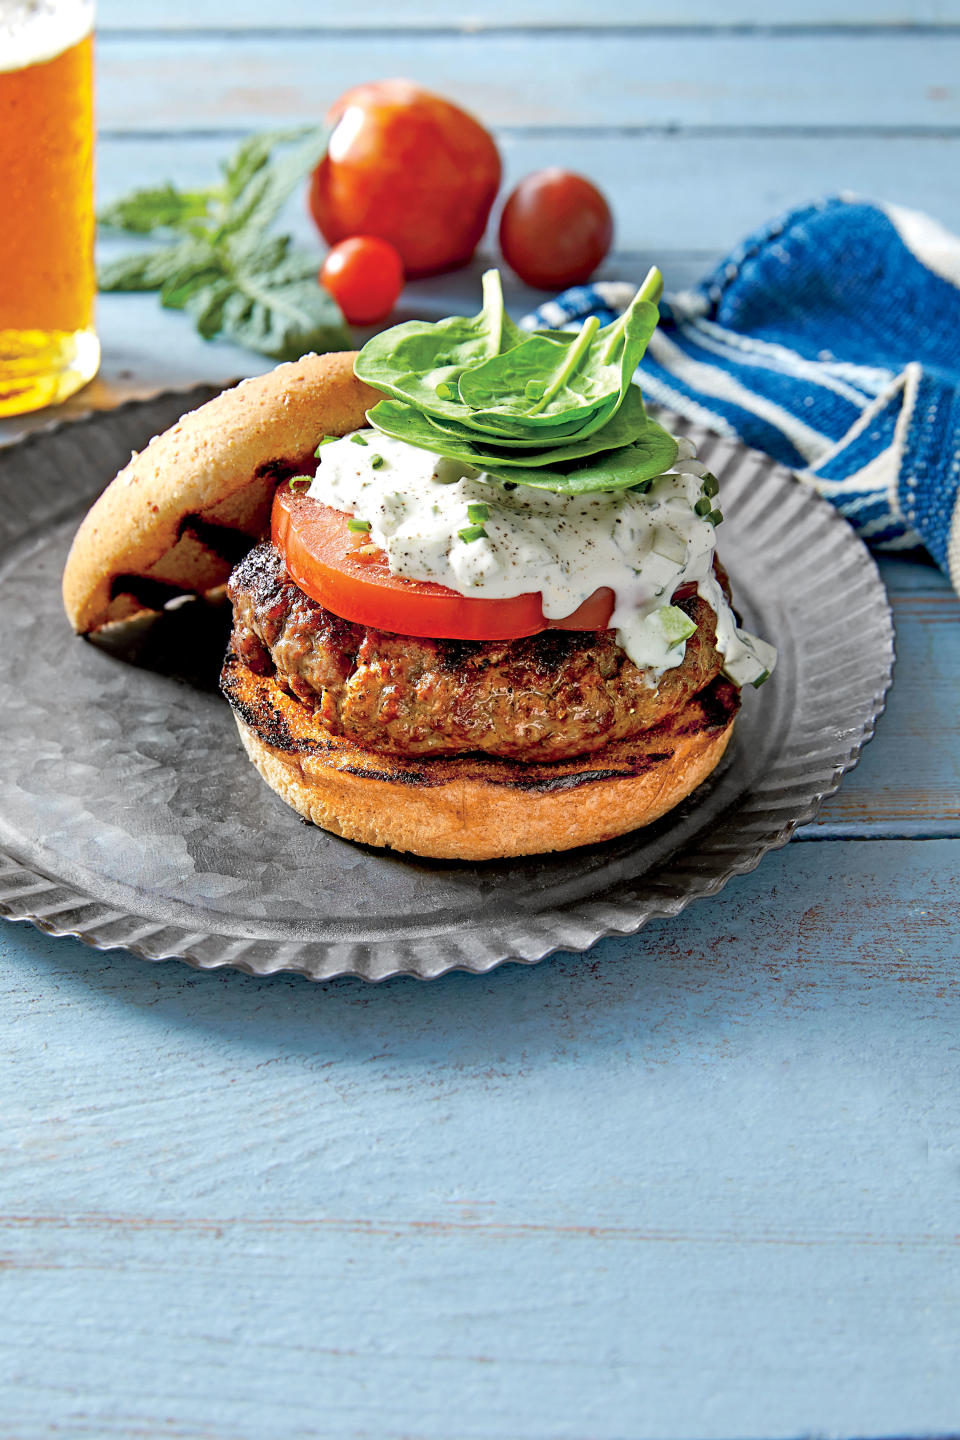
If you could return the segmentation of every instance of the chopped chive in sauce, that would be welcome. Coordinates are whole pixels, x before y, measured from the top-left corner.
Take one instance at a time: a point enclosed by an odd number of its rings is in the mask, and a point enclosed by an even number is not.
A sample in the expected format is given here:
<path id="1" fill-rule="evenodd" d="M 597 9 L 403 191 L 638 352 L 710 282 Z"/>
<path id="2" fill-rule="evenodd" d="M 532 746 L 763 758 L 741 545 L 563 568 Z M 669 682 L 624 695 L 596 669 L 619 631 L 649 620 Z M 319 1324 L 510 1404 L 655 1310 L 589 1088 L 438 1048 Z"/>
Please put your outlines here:
<path id="1" fill-rule="evenodd" d="M 704 497 L 697 500 L 693 508 L 696 515 L 701 518 L 707 518 L 711 513 L 713 508 L 711 499 Z"/>
<path id="2" fill-rule="evenodd" d="M 288 486 L 291 491 L 296 491 L 297 488 L 303 486 L 310 486 L 313 482 L 313 478 L 308 476 L 294 476 L 289 479 Z"/>
<path id="3" fill-rule="evenodd" d="M 765 669 L 756 679 L 751 682 L 754 688 L 758 688 L 769 678 L 771 673 L 769 669 Z"/>
<path id="4" fill-rule="evenodd" d="M 715 476 L 709 473 L 703 477 L 702 490 L 703 495 L 709 498 L 713 498 L 717 496 L 719 492 L 719 484 Z"/>
<path id="5" fill-rule="evenodd" d="M 469 521 L 473 524 L 481 524 L 489 519 L 489 508 L 487 504 L 482 502 L 468 504 L 467 511 Z"/>
<path id="6" fill-rule="evenodd" d="M 320 452 L 323 447 L 334 442 L 338 437 L 330 435 L 328 436 L 324 436 L 320 441 L 314 453 L 314 458 L 320 458 Z"/>
<path id="7" fill-rule="evenodd" d="M 352 533 L 368 533 L 371 529 L 371 522 L 367 520 L 359 519 L 352 517 L 347 520 L 347 528 Z"/>
<path id="8" fill-rule="evenodd" d="M 482 538 L 486 538 L 486 532 L 482 525 L 477 524 L 461 528 L 457 533 L 459 538 L 466 543 L 473 543 Z"/>
<path id="9" fill-rule="evenodd" d="M 706 518 L 708 519 L 709 523 L 716 527 L 723 521 L 723 513 L 718 509 L 713 509 Z"/>
<path id="10" fill-rule="evenodd" d="M 364 447 L 368 446 L 368 442 L 360 433 L 356 433 L 351 436 L 351 442 Z"/>
<path id="11" fill-rule="evenodd" d="M 378 454 L 375 454 L 371 456 L 370 462 L 373 469 L 378 469 L 382 467 L 384 463 L 384 459 L 382 455 Z"/>

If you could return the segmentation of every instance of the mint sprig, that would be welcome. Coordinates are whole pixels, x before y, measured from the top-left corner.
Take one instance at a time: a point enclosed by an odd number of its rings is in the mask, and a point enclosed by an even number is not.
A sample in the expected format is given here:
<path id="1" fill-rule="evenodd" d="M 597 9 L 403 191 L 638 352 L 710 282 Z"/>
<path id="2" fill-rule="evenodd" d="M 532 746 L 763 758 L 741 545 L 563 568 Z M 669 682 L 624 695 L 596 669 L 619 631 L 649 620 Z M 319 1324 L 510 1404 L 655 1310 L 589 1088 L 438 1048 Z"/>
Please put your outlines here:
<path id="1" fill-rule="evenodd" d="M 100 223 L 132 234 L 176 237 L 157 249 L 138 251 L 101 266 L 98 283 L 102 291 L 158 291 L 163 307 L 186 310 L 205 340 L 219 336 L 278 360 L 295 359 L 309 350 L 321 352 L 351 347 L 351 335 L 333 298 L 317 282 L 318 258 L 294 247 L 290 236 L 268 234 L 284 203 L 325 154 L 328 130 L 310 127 L 261 133 L 246 139 L 223 165 L 222 181 L 203 190 L 181 191 L 171 184 L 137 190 L 107 206 L 99 216 Z"/>

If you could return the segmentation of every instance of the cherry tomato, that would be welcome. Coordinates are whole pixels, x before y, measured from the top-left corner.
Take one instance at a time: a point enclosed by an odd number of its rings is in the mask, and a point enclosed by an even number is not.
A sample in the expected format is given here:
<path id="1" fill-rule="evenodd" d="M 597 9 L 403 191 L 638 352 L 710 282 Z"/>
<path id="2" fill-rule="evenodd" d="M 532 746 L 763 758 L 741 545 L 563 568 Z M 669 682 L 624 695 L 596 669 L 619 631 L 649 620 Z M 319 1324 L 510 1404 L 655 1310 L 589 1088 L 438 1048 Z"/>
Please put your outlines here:
<path id="1" fill-rule="evenodd" d="M 601 587 L 567 618 L 547 619 L 542 614 L 540 593 L 526 593 L 510 599 L 484 599 L 465 597 L 441 585 L 393 576 L 382 551 L 369 555 L 359 555 L 355 536 L 347 529 L 348 516 L 306 496 L 296 496 L 283 486 L 276 492 L 272 514 L 272 538 L 292 578 L 303 592 L 343 619 L 401 634 L 440 638 L 491 640 L 517 638 L 551 628 L 591 631 L 607 628 L 613 610 L 613 592 Z"/>
<path id="2" fill-rule="evenodd" d="M 373 236 L 356 236 L 340 242 L 330 250 L 319 273 L 319 282 L 337 301 L 348 323 L 362 325 L 375 323 L 387 317 L 393 309 L 404 283 L 404 269 L 400 255 L 389 242 Z"/>
<path id="3" fill-rule="evenodd" d="M 612 216 L 605 198 L 593 184 L 579 175 L 555 167 L 535 172 L 522 179 L 507 199 L 500 219 L 499 240 L 504 260 L 526 284 L 543 289 L 558 289 L 586 281 L 609 251 L 613 234 Z"/>
<path id="4" fill-rule="evenodd" d="M 393 79 L 361 85 L 348 90 L 329 110 L 326 121 L 333 126 L 326 156 L 313 173 L 309 195 L 310 212 L 322 234 L 331 245 L 353 235 L 379 236 L 395 246 L 410 277 L 448 270 L 469 261 L 483 233 L 501 179 L 500 157 L 491 135 L 462 109 L 406 80 Z"/>

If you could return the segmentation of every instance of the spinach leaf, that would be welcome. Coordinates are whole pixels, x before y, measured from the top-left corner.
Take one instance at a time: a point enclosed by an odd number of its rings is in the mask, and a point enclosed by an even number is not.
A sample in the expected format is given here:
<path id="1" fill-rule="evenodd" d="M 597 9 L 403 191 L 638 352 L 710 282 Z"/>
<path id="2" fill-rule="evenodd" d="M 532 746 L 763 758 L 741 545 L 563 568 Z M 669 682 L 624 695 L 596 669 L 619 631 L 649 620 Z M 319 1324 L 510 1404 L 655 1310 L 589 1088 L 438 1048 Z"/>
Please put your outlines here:
<path id="1" fill-rule="evenodd" d="M 676 442 L 647 415 L 632 377 L 656 326 L 662 279 L 654 268 L 622 317 L 602 330 L 592 316 L 579 332 L 546 332 L 525 336 L 506 316 L 498 273 L 484 275 L 484 303 L 479 315 L 431 324 L 413 322 L 393 328 L 367 343 L 355 362 L 356 374 L 388 396 L 367 412 L 370 423 L 388 435 L 440 455 L 472 465 L 493 475 L 570 493 L 624 487 L 663 472 L 676 459 Z"/>
<path id="2" fill-rule="evenodd" d="M 479 431 L 476 427 L 464 425 L 452 420 L 429 415 L 430 423 L 442 432 L 481 446 L 487 444 L 497 448 L 542 449 L 546 444 L 555 445 L 562 441 L 584 438 L 588 432 L 582 422 L 575 421 L 545 429 L 519 431 L 515 433 L 505 428 L 488 431 Z M 603 408 L 599 419 L 602 424 L 611 417 L 614 408 L 611 402 Z"/>
<path id="3" fill-rule="evenodd" d="M 581 416 L 615 397 L 620 404 L 658 322 L 658 308 L 643 297 L 640 291 L 624 315 L 603 330 L 588 321 L 572 349 L 563 349 L 551 338 L 535 334 L 518 347 L 469 370 L 459 380 L 459 396 L 475 411 L 474 418 L 490 422 L 497 416 L 510 416 L 535 424 L 555 419 Z"/>
<path id="4" fill-rule="evenodd" d="M 603 452 L 579 465 L 555 469 L 512 469 L 496 477 L 565 494 L 584 494 L 602 490 L 624 489 L 660 475 L 674 463 L 677 453 L 677 441 L 654 420 L 646 416 L 646 424 L 642 433 L 628 446 Z"/>
<path id="5" fill-rule="evenodd" d="M 354 369 L 359 378 L 395 398 L 442 417 L 459 420 L 465 407 L 458 401 L 444 398 L 444 386 L 454 393 L 461 371 L 522 342 L 524 336 L 505 311 L 499 273 L 493 269 L 483 275 L 483 308 L 474 317 L 452 317 L 437 322 L 411 321 L 395 326 L 368 341 L 358 356 Z"/>
<path id="6" fill-rule="evenodd" d="M 566 493 L 588 493 L 596 490 L 625 488 L 665 472 L 677 457 L 677 443 L 670 434 L 644 413 L 638 389 L 633 388 L 638 400 L 629 399 L 623 410 L 630 409 L 630 416 L 615 418 L 617 448 L 610 449 L 607 437 L 599 437 L 591 450 L 589 439 L 581 449 L 570 447 L 516 457 L 446 436 L 425 417 L 397 401 L 385 400 L 368 413 L 368 419 L 382 432 L 429 451 L 470 464 L 496 478 Z M 638 428 L 634 423 L 636 404 L 641 416 Z"/>
<path id="7" fill-rule="evenodd" d="M 645 431 L 649 421 L 644 409 L 641 393 L 637 386 L 631 386 L 625 402 L 602 430 L 582 440 L 578 438 L 557 447 L 521 452 L 502 449 L 476 434 L 471 439 L 442 430 L 429 417 L 402 402 L 386 400 L 376 405 L 367 415 L 371 423 L 384 433 L 418 446 L 493 472 L 503 469 L 557 467 L 611 448 L 629 445 Z"/>

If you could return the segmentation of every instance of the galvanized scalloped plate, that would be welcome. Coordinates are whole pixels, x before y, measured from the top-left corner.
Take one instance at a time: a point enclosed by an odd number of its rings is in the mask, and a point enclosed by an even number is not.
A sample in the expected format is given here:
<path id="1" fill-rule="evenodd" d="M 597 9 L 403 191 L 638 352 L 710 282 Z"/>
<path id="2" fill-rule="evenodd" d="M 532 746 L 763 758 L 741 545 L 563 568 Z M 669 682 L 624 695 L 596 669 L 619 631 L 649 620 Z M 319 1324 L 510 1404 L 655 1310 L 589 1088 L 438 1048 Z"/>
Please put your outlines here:
<path id="1" fill-rule="evenodd" d="M 259 976 L 289 970 L 317 980 L 348 973 L 376 981 L 401 972 L 430 979 L 454 968 L 483 973 L 508 960 L 534 963 L 557 949 L 583 951 L 604 936 L 635 933 L 652 917 L 671 915 L 750 869 L 814 815 L 870 737 L 891 679 L 894 634 L 886 596 L 870 555 L 830 506 L 760 454 L 679 421 L 721 480 L 725 523 L 720 544 L 746 624 L 780 645 L 780 667 L 761 691 L 748 690 L 728 755 L 711 780 L 662 822 L 616 841 L 553 856 L 477 864 L 426 861 L 358 846 L 306 825 L 263 784 L 242 752 L 229 708 L 217 693 L 216 678 L 227 632 L 223 609 L 192 600 L 108 644 L 75 639 L 61 611 L 59 579 L 69 542 L 87 505 L 134 449 L 215 392 L 205 388 L 159 396 L 30 436 L 0 454 L 0 610 L 7 676 L 0 716 L 0 914 L 106 949 L 125 948 L 150 961 L 176 957 L 205 970 L 229 965 Z"/>

